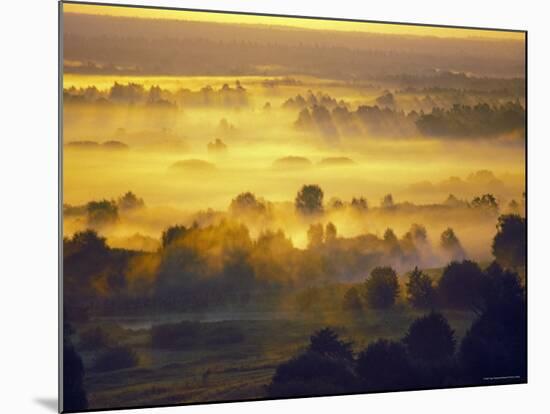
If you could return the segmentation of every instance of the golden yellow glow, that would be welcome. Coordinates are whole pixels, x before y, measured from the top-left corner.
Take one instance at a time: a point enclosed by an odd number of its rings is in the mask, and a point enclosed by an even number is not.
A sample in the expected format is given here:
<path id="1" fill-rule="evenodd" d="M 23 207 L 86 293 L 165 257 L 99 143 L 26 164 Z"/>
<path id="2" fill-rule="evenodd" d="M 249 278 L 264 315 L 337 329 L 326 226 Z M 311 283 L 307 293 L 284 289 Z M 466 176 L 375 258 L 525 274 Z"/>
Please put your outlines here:
<path id="1" fill-rule="evenodd" d="M 449 28 L 395 24 L 339 21 L 315 19 L 262 16 L 208 12 L 156 9 L 115 6 L 77 4 L 65 3 L 63 12 L 154 19 L 164 19 L 239 24 L 261 25 L 291 27 L 301 29 L 357 32 L 402 35 L 447 37 L 454 38 L 475 38 L 519 40 L 523 41 L 525 35 L 521 32 Z"/>

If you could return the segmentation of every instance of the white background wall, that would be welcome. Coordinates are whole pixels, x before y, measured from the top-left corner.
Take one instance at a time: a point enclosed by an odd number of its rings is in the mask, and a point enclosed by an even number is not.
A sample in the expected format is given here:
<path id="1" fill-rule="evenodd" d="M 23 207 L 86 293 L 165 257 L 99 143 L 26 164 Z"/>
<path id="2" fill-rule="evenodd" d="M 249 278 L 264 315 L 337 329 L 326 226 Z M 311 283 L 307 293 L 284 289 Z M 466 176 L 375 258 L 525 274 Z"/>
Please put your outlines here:
<path id="1" fill-rule="evenodd" d="M 0 359 L 0 411 L 10 413 L 46 413 L 55 411 L 57 394 L 57 4 L 55 0 L 11 0 L 0 5 L 0 198 L 0 281 Z M 548 99 L 550 21 L 544 1 L 528 1 L 464 0 L 451 2 L 439 0 L 339 1 L 273 0 L 240 1 L 236 0 L 127 0 L 127 2 L 179 7 L 244 11 L 284 14 L 522 29 L 529 29 L 529 212 L 529 385 L 415 392 L 248 403 L 180 407 L 152 410 L 148 412 L 203 414 L 217 413 L 232 414 L 298 412 L 330 413 L 360 410 L 364 412 L 451 413 L 491 413 L 548 412 L 549 372 L 549 356 L 550 275 L 548 271 L 548 229 L 549 183 L 548 154 L 550 135 L 546 124 L 550 121 Z"/>

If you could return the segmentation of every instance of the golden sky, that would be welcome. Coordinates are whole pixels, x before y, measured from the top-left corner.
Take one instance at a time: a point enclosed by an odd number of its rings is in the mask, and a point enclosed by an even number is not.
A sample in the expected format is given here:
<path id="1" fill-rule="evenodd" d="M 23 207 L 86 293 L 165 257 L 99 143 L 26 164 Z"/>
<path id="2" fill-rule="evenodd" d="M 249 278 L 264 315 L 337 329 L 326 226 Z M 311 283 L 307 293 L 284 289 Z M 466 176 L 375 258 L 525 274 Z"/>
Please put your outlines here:
<path id="1" fill-rule="evenodd" d="M 473 37 L 493 39 L 507 39 L 524 40 L 524 33 L 520 32 L 462 29 L 378 23 L 350 22 L 328 20 L 246 15 L 175 10 L 139 8 L 131 7 L 64 3 L 63 8 L 65 12 L 101 15 L 144 18 L 180 20 L 185 21 L 198 21 L 224 23 L 266 25 L 292 27 L 306 29 L 348 31 L 389 34 L 445 37 L 464 38 Z"/>

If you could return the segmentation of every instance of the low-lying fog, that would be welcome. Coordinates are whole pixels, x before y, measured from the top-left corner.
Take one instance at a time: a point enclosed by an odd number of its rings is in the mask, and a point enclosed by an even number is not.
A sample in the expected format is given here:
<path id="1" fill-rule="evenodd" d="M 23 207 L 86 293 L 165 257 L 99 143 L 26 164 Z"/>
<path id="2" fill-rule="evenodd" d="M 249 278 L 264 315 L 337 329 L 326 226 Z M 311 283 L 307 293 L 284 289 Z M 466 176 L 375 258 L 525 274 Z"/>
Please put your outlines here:
<path id="1" fill-rule="evenodd" d="M 423 224 L 436 247 L 442 230 L 452 227 L 469 255 L 481 260 L 489 259 L 491 240 L 495 233 L 496 216 L 488 218 L 466 209 L 440 210 L 421 205 L 443 204 L 451 194 L 459 200 L 471 202 L 474 197 L 489 193 L 496 197 L 501 211 L 506 211 L 511 200 L 522 203 L 525 157 L 522 131 L 496 129 L 481 137 L 439 136 L 426 132 L 416 120 L 425 112 L 426 99 L 375 85 L 351 85 L 312 78 L 267 80 L 259 77 L 225 78 L 186 78 L 126 79 L 144 86 L 131 87 L 124 83 L 113 86 L 113 80 L 98 76 L 72 76 L 65 78 L 63 186 L 65 206 L 79 207 L 93 200 L 116 200 L 130 190 L 145 201 L 145 208 L 120 213 L 117 221 L 97 228 L 113 246 L 154 250 L 163 230 L 173 224 L 214 223 L 225 216 L 233 199 L 240 193 L 251 192 L 259 199 L 271 203 L 269 217 L 251 219 L 242 216 L 254 237 L 266 229 L 282 229 L 298 248 L 307 246 L 307 231 L 312 222 L 335 223 L 339 236 L 351 237 L 369 233 L 381 236 L 391 227 L 400 238 L 414 223 Z M 301 186 L 315 183 L 324 191 L 325 214 L 314 219 L 306 219 L 295 213 L 294 200 Z M 64 214 L 64 233 L 68 236 L 91 225 L 83 214 Z M 376 106 L 385 111 L 379 118 L 361 118 L 360 106 Z M 453 106 L 444 96 L 431 95 L 432 105 L 447 109 Z M 382 198 L 390 193 L 399 209 L 391 210 L 380 208 Z M 368 208 L 359 213 L 349 205 L 352 199 L 366 198 Z M 487 102 L 494 108 L 515 97 Z M 347 121 L 342 121 L 335 108 L 344 108 Z M 337 198 L 344 203 L 345 209 L 332 208 Z M 321 107 L 327 108 L 328 117 L 314 113 Z M 487 103 L 482 96 L 477 103 Z M 310 123 L 299 122 L 305 117 Z"/>

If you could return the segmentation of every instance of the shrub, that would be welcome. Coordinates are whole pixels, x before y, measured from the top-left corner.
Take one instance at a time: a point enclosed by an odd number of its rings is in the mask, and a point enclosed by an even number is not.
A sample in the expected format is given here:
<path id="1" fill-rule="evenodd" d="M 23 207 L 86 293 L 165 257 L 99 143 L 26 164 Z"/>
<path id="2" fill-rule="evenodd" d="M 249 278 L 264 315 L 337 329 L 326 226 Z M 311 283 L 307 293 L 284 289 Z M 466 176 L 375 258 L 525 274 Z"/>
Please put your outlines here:
<path id="1" fill-rule="evenodd" d="M 356 379 L 349 367 L 343 360 L 329 357 L 316 352 L 306 352 L 278 366 L 272 380 L 267 389 L 269 397 L 293 397 L 302 396 L 325 395 L 354 392 Z"/>

